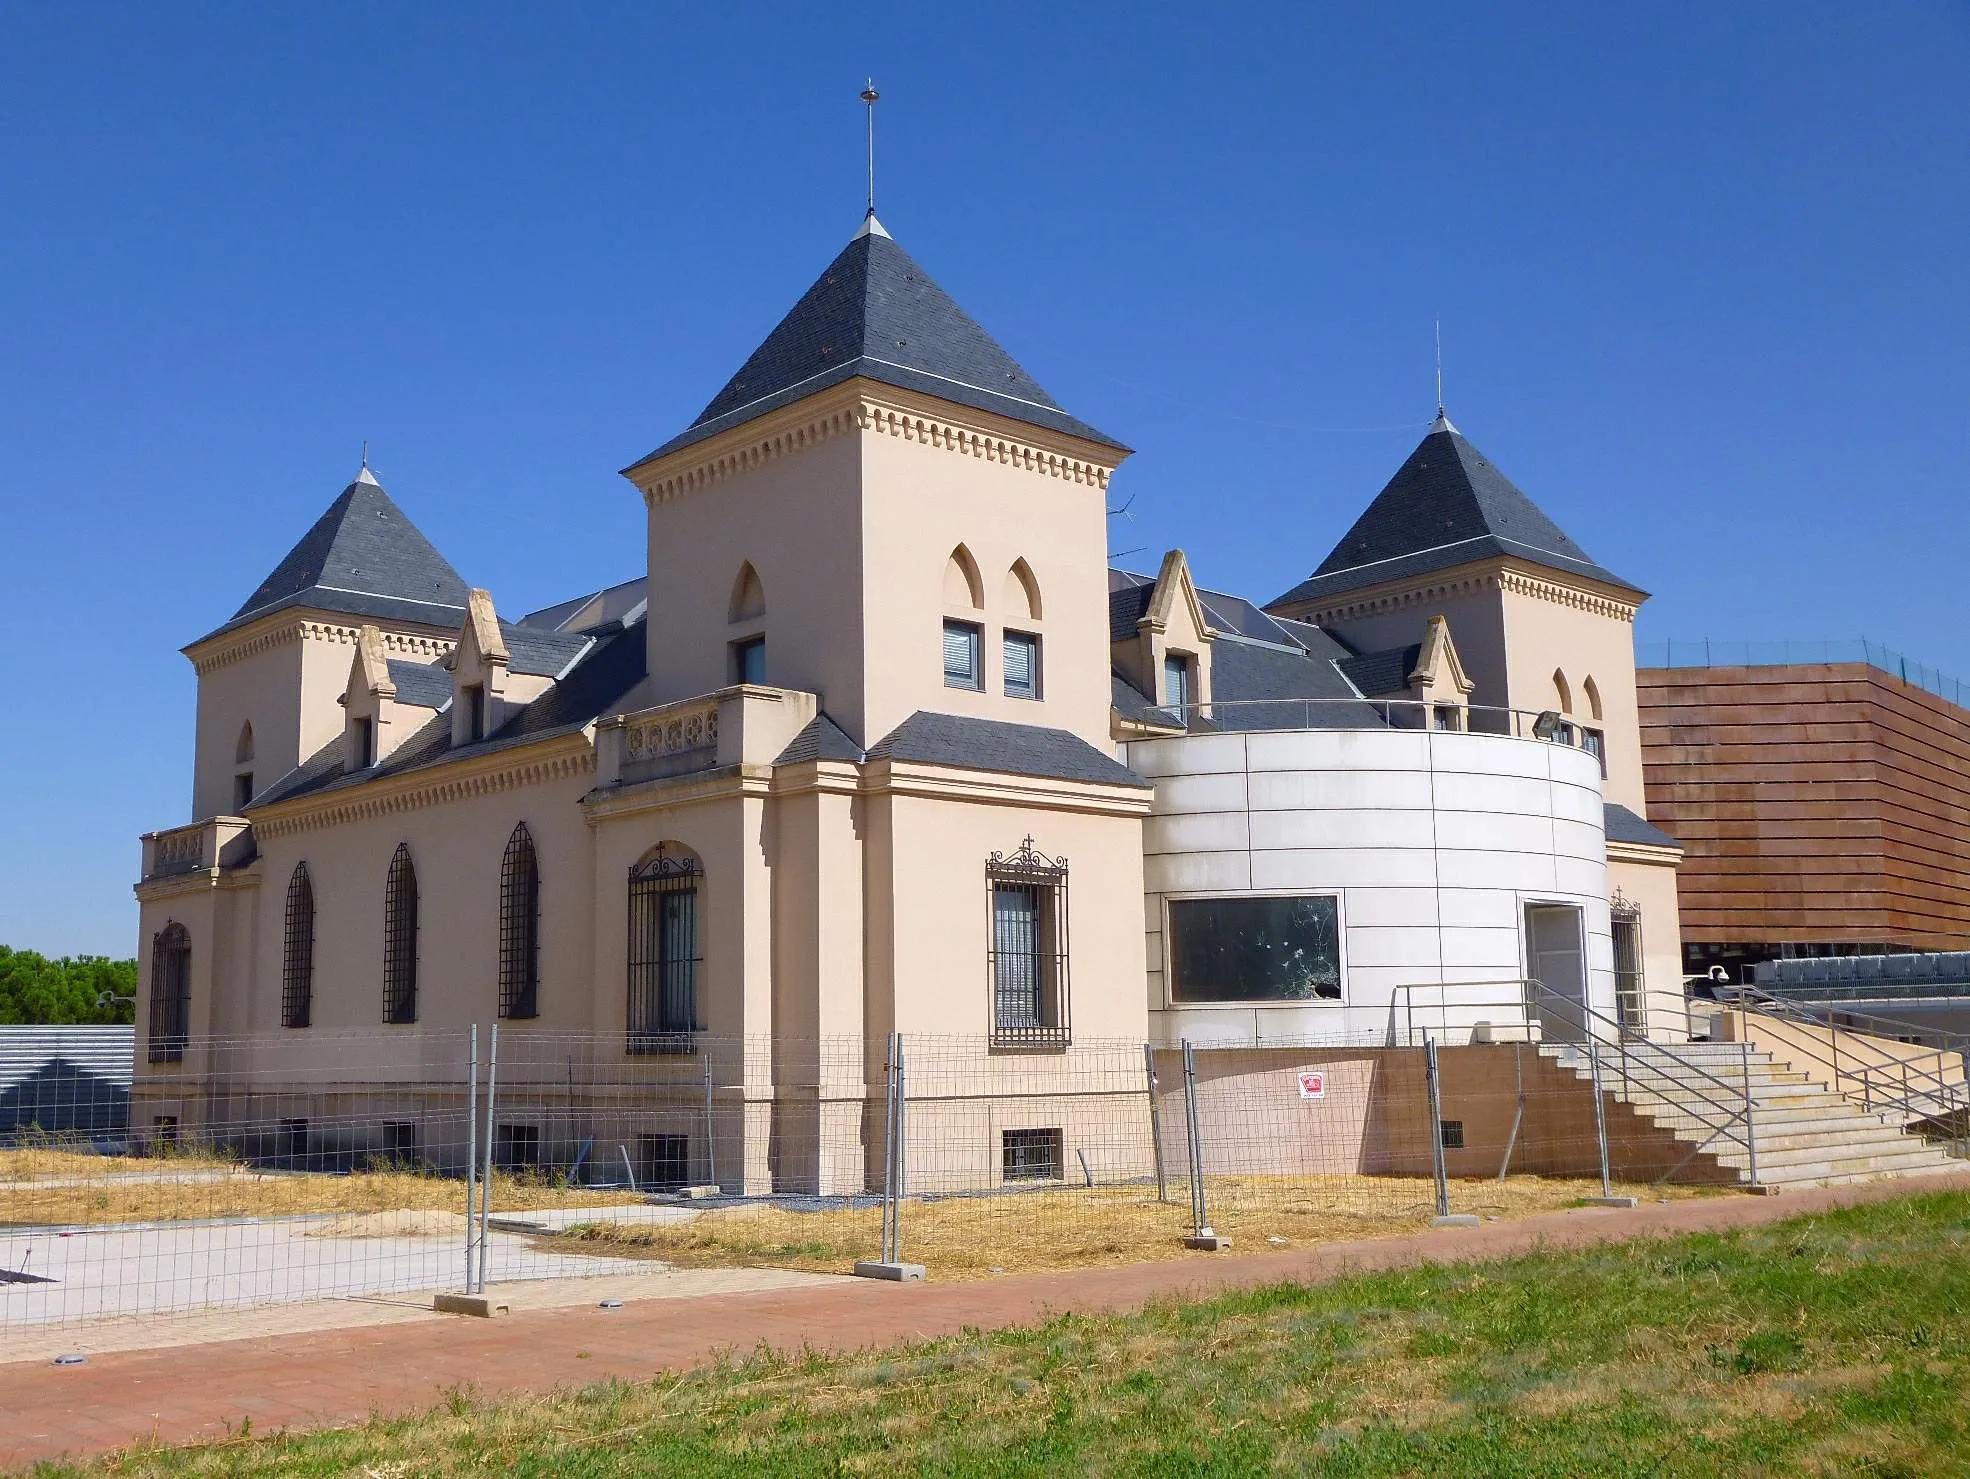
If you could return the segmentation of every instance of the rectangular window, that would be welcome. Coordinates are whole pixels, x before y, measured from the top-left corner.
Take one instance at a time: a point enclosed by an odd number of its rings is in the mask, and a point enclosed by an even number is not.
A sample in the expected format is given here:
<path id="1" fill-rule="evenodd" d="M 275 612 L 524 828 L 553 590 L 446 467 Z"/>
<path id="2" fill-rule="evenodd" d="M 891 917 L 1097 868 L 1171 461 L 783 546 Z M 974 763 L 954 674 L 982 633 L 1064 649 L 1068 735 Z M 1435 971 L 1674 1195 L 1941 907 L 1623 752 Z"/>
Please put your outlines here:
<path id="1" fill-rule="evenodd" d="M 495 1167 L 510 1171 L 519 1171 L 537 1167 L 540 1163 L 541 1132 L 539 1126 L 522 1124 L 498 1124 L 495 1130 L 493 1154 Z"/>
<path id="2" fill-rule="evenodd" d="M 1434 727 L 1440 731 L 1452 732 L 1461 731 L 1464 727 L 1462 707 L 1452 704 L 1439 704 L 1434 707 Z"/>
<path id="3" fill-rule="evenodd" d="M 242 813 L 254 795 L 252 772 L 244 772 L 235 776 L 233 806 L 235 814 Z"/>
<path id="4" fill-rule="evenodd" d="M 174 1115 L 153 1115 L 153 1142 L 157 1147 L 174 1148 L 179 1144 L 179 1118 Z"/>
<path id="5" fill-rule="evenodd" d="M 291 1167 L 305 1161 L 309 1146 L 309 1122 L 306 1118 L 281 1120 L 277 1156 Z"/>
<path id="6" fill-rule="evenodd" d="M 764 685 L 767 680 L 766 657 L 766 637 L 756 636 L 732 644 L 733 664 L 733 681 L 744 684 Z"/>
<path id="7" fill-rule="evenodd" d="M 674 1190 L 688 1185 L 690 1180 L 689 1136 L 682 1134 L 640 1134 L 636 1137 L 639 1185 L 644 1189 Z"/>
<path id="8" fill-rule="evenodd" d="M 1187 654 L 1169 654 L 1164 659 L 1165 707 L 1182 713 L 1192 702 L 1192 660 Z"/>
<path id="9" fill-rule="evenodd" d="M 1064 1137 L 1061 1128 L 1009 1129 L 1002 1132 L 1002 1174 L 1005 1181 L 1062 1179 L 1064 1156 Z"/>
<path id="10" fill-rule="evenodd" d="M 413 1166 L 418 1158 L 417 1128 L 415 1122 L 385 1122 L 382 1128 L 382 1146 L 384 1154 L 391 1162 L 405 1168 Z"/>
<path id="11" fill-rule="evenodd" d="M 946 621 L 943 626 L 944 682 L 947 687 L 982 690 L 980 667 L 980 629 L 976 624 L 959 621 Z"/>
<path id="12" fill-rule="evenodd" d="M 703 875 L 696 859 L 659 855 L 631 870 L 629 893 L 629 986 L 627 1051 L 632 1054 L 695 1053 L 698 1030 L 696 980 L 702 961 L 698 941 L 698 887 Z"/>
<path id="13" fill-rule="evenodd" d="M 466 722 L 466 743 L 474 743 L 486 737 L 485 709 L 485 691 L 483 685 L 473 684 L 464 686 L 463 694 Z"/>
<path id="14" fill-rule="evenodd" d="M 1464 1122 L 1460 1120 L 1442 1120 L 1439 1122 L 1441 1143 L 1445 1150 L 1462 1149 L 1466 1147 Z"/>
<path id="15" fill-rule="evenodd" d="M 1033 849 L 1030 838 L 1010 858 L 996 853 L 988 862 L 989 916 L 988 954 L 991 989 L 991 1040 L 995 1047 L 1063 1048 L 1069 1042 L 1066 866 Z"/>
<path id="16" fill-rule="evenodd" d="M 1003 636 L 1003 668 L 1004 691 L 1007 697 L 1034 699 L 1040 698 L 1040 640 L 1038 635 L 1008 631 Z"/>
<path id="17" fill-rule="evenodd" d="M 1580 743 L 1583 749 L 1598 761 L 1603 779 L 1607 773 L 1604 732 L 1598 729 L 1582 728 Z"/>
<path id="18" fill-rule="evenodd" d="M 1643 985 L 1641 922 L 1639 911 L 1616 909 L 1610 914 L 1615 976 L 1617 1019 L 1622 1033 L 1646 1037 Z"/>
<path id="19" fill-rule="evenodd" d="M 353 721 L 353 742 L 350 760 L 352 769 L 359 770 L 365 769 L 374 764 L 373 722 L 369 717 L 359 717 Z"/>
<path id="20" fill-rule="evenodd" d="M 1338 900 L 1333 894 L 1289 897 L 1244 896 L 1173 900 L 1169 903 L 1171 998 L 1178 1003 L 1339 1001 L 1341 997 L 1338 940 Z"/>

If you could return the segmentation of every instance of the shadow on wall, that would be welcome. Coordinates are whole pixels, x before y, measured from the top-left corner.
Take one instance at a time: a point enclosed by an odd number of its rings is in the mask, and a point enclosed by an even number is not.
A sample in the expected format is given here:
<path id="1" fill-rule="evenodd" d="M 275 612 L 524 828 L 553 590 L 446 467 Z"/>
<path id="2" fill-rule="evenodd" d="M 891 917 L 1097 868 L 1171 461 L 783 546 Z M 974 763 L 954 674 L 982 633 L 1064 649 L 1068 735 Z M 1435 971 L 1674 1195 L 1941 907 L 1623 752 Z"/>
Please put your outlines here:
<path id="1" fill-rule="evenodd" d="M 52 1134 L 124 1131 L 129 1125 L 130 1095 L 128 1087 L 97 1075 L 67 1059 L 56 1057 L 0 1093 L 0 1138 L 35 1129 Z"/>

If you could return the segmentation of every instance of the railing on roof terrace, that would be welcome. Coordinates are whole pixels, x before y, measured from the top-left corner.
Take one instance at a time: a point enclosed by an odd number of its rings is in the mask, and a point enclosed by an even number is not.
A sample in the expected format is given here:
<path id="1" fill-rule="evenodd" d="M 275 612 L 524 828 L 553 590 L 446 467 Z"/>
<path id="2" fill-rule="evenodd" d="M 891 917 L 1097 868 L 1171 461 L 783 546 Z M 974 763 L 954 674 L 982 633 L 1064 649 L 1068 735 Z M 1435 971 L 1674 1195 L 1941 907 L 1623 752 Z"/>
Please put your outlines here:
<path id="1" fill-rule="evenodd" d="M 1866 664 L 1962 707 L 1970 708 L 1970 685 L 1937 669 L 1913 660 L 1883 644 L 1864 638 L 1847 640 L 1750 642 L 1679 639 L 1636 643 L 1637 668 L 1757 667 L 1818 664 Z"/>
<path id="2" fill-rule="evenodd" d="M 1564 744 L 1594 753 L 1599 729 L 1557 712 L 1383 698 L 1284 698 L 1276 699 L 1224 700 L 1182 705 L 1151 706 L 1158 720 L 1196 732 L 1319 729 L 1391 729 L 1496 735 Z"/>

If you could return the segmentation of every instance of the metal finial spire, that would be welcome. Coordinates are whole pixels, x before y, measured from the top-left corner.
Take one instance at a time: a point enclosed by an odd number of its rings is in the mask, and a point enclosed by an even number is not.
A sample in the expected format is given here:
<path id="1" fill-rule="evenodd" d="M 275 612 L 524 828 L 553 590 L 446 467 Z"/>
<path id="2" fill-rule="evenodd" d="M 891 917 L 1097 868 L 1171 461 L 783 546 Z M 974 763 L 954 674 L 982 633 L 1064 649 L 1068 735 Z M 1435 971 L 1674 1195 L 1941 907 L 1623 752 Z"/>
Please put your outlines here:
<path id="1" fill-rule="evenodd" d="M 366 438 L 362 443 L 361 460 L 361 466 L 364 470 L 368 468 L 368 442 Z"/>
<path id="2" fill-rule="evenodd" d="M 368 442 L 365 438 L 362 444 L 362 450 L 360 467 L 355 482 L 379 486 L 370 468 L 368 460 Z"/>
<path id="3" fill-rule="evenodd" d="M 1445 420 L 1442 374 L 1441 323 L 1439 316 L 1435 321 L 1435 360 L 1437 417 Z"/>
<path id="4" fill-rule="evenodd" d="M 874 107 L 880 95 L 870 78 L 860 96 L 866 107 L 867 167 L 867 214 L 872 218 L 875 213 L 875 185 L 873 143 L 873 127 Z"/>

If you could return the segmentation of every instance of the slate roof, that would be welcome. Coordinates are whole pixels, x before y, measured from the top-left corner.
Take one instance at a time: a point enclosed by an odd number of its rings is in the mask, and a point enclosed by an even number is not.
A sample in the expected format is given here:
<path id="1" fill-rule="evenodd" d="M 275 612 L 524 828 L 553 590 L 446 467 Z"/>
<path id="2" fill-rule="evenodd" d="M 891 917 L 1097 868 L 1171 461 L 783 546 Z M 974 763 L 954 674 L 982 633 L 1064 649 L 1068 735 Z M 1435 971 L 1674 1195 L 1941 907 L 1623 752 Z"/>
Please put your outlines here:
<path id="1" fill-rule="evenodd" d="M 1129 640 L 1136 636 L 1139 622 L 1148 610 L 1153 594 L 1153 583 L 1112 588 L 1109 595 L 1109 623 L 1111 643 Z"/>
<path id="2" fill-rule="evenodd" d="M 524 615 L 516 624 L 555 631 L 596 635 L 606 628 L 615 628 L 635 620 L 647 605 L 647 577 L 637 577 L 616 585 L 582 595 Z"/>
<path id="3" fill-rule="evenodd" d="M 1445 420 L 1441 418 L 1311 577 L 1269 604 L 1273 606 L 1333 596 L 1390 580 L 1409 578 L 1504 554 L 1643 595 L 1639 588 L 1600 566 Z"/>
<path id="4" fill-rule="evenodd" d="M 337 737 L 255 800 L 252 810 L 304 795 L 336 789 L 379 777 L 406 773 L 456 759 L 492 752 L 576 731 L 596 719 L 619 711 L 620 704 L 647 676 L 645 635 L 641 623 L 598 640 L 568 675 L 505 722 L 492 736 L 471 745 L 452 746 L 450 717 L 436 714 L 377 767 L 350 775 L 343 770 L 342 739 Z"/>
<path id="5" fill-rule="evenodd" d="M 645 462 L 717 434 L 855 376 L 932 395 L 1016 420 L 1118 448 L 1123 445 L 1069 414 L 895 242 L 872 216 L 687 430 L 651 452 Z"/>
<path id="6" fill-rule="evenodd" d="M 789 743 L 775 759 L 774 765 L 787 765 L 816 760 L 838 760 L 858 763 L 865 759 L 861 748 L 825 714 L 817 714 Z"/>
<path id="7" fill-rule="evenodd" d="M 387 659 L 389 675 L 397 690 L 396 699 L 400 703 L 437 710 L 449 703 L 453 696 L 454 686 L 452 673 L 439 664 L 422 664 L 402 659 Z"/>
<path id="8" fill-rule="evenodd" d="M 212 636 L 276 610 L 300 605 L 353 616 L 455 627 L 462 623 L 468 592 L 461 577 L 364 468 L 227 622 L 207 635 Z"/>
<path id="9" fill-rule="evenodd" d="M 1607 841 L 1637 845 L 1682 849 L 1679 841 L 1624 806 L 1614 803 L 1604 803 L 1604 828 Z"/>
<path id="10" fill-rule="evenodd" d="M 918 710 L 868 751 L 868 760 L 887 759 L 1048 778 L 1126 786 L 1148 789 L 1151 783 L 1079 737 L 1063 730 Z"/>
<path id="11" fill-rule="evenodd" d="M 499 630 L 508 650 L 508 672 L 517 674 L 555 677 L 580 655 L 593 639 L 582 633 L 563 633 L 502 621 Z"/>
<path id="12" fill-rule="evenodd" d="M 1357 654 L 1338 659 L 1340 669 L 1362 694 L 1371 697 L 1394 695 L 1409 689 L 1409 675 L 1414 672 L 1420 657 L 1421 647 L 1419 643 L 1400 648 Z"/>

